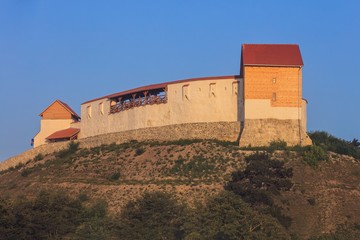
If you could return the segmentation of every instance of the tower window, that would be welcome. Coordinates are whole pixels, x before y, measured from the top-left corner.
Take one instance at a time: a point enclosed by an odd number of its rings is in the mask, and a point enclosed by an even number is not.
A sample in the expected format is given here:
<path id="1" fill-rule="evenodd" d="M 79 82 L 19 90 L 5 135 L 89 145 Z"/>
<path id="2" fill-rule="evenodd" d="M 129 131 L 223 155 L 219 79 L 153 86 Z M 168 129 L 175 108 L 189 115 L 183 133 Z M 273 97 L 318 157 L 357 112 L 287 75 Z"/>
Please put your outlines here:
<path id="1" fill-rule="evenodd" d="M 273 94 L 272 92 L 272 101 L 276 101 L 276 97 L 277 98 L 275 91 Z"/>

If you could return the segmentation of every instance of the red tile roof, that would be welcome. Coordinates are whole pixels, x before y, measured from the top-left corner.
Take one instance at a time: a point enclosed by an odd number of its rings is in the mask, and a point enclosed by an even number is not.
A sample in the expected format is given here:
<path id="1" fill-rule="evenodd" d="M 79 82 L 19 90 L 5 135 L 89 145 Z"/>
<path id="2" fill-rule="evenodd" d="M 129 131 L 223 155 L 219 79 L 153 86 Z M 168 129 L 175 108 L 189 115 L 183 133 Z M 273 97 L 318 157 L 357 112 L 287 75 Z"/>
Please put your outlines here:
<path id="1" fill-rule="evenodd" d="M 66 129 L 55 132 L 47 137 L 46 139 L 49 140 L 62 139 L 67 138 L 71 138 L 76 135 L 80 132 L 80 129 L 74 128 L 69 128 L 67 129 Z"/>
<path id="2" fill-rule="evenodd" d="M 140 87 L 120 92 L 108 95 L 98 98 L 87 101 L 81 104 L 91 103 L 90 102 L 106 98 L 108 99 L 111 98 L 116 98 L 134 93 L 148 91 L 157 89 L 164 88 L 169 85 L 174 84 L 186 82 L 197 81 L 207 80 L 224 79 L 234 79 L 239 76 L 235 75 L 231 75 L 229 76 L 217 76 L 211 77 L 195 78 L 180 80 L 155 84 Z"/>
<path id="3" fill-rule="evenodd" d="M 303 66 L 303 62 L 300 51 L 299 46 L 295 44 L 242 44 L 242 56 L 241 60 L 242 62 L 242 66 L 297 66 L 295 67 Z"/>

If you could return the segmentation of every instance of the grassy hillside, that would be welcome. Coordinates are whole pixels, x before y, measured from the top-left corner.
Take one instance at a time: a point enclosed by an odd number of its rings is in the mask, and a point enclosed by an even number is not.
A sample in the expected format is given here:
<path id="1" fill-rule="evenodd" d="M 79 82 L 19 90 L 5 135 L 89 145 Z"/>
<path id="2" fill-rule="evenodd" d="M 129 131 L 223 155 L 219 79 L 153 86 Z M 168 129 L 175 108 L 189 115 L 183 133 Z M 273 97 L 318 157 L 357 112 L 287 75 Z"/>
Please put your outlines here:
<path id="1" fill-rule="evenodd" d="M 305 239 L 336 231 L 340 232 L 342 224 L 352 229 L 353 225 L 360 222 L 360 164 L 357 158 L 358 145 L 347 143 L 340 148 L 342 155 L 332 152 L 337 151 L 336 146 L 344 143 L 340 142 L 328 141 L 331 135 L 318 137 L 319 133 L 313 133 L 312 138 L 317 138 L 313 147 L 305 148 L 296 147 L 288 149 L 282 141 L 274 142 L 269 148 L 241 149 L 234 143 L 209 140 L 182 140 L 171 142 L 134 142 L 106 145 L 90 149 L 84 149 L 72 142 L 68 149 L 46 156 L 40 154 L 25 164 L 0 172 L 0 189 L 1 197 L 8 205 L 26 197 L 30 201 L 37 201 L 43 190 L 52 192 L 60 189 L 69 195 L 69 199 L 79 199 L 83 201 L 85 212 L 99 201 L 105 201 L 107 221 L 114 222 L 114 217 L 119 224 L 112 229 L 127 229 L 126 222 L 131 220 L 124 218 L 136 213 L 129 211 L 136 206 L 143 206 L 141 200 L 150 199 L 155 196 L 154 202 L 164 199 L 173 201 L 174 207 L 182 207 L 181 213 L 196 211 L 196 214 L 183 216 L 187 220 L 176 218 L 182 232 L 179 238 L 200 239 L 201 231 L 191 227 L 199 225 L 199 219 L 211 217 L 206 208 L 216 209 L 220 202 L 228 202 L 244 210 L 244 214 L 250 214 L 254 219 L 258 219 L 279 231 L 266 234 L 283 234 L 284 240 L 291 235 L 301 239 Z M 288 175 L 278 175 L 270 177 L 272 184 L 266 185 L 266 180 L 261 180 L 258 187 L 252 187 L 257 191 L 271 197 L 272 205 L 277 207 L 288 224 L 281 223 L 275 213 L 267 211 L 263 206 L 249 201 L 236 191 L 224 190 L 229 183 L 235 181 L 233 172 L 238 172 L 247 181 L 254 179 L 249 172 L 262 172 L 258 169 L 267 164 L 260 164 L 250 171 L 251 156 L 257 151 L 266 151 L 268 158 L 260 161 L 280 160 L 284 166 L 277 165 L 292 172 Z M 278 186 L 280 178 L 288 178 L 291 183 L 288 188 L 280 188 L 276 192 L 272 186 Z M 224 211 L 219 208 L 219 215 L 232 216 L 236 219 L 241 217 Z M 115 236 L 122 236 L 123 232 L 108 230 Z M 237 197 L 224 195 L 225 192 L 234 192 Z M 225 234 L 222 239 L 235 239 Z M 161 193 L 171 194 L 169 196 L 155 195 Z M 79 222 L 79 226 L 88 226 L 83 222 Z M 218 228 L 213 219 L 214 229 Z M 274 165 L 265 168 L 275 169 Z M 265 228 L 259 231 L 267 232 Z M 348 147 L 352 151 L 345 151 Z"/>

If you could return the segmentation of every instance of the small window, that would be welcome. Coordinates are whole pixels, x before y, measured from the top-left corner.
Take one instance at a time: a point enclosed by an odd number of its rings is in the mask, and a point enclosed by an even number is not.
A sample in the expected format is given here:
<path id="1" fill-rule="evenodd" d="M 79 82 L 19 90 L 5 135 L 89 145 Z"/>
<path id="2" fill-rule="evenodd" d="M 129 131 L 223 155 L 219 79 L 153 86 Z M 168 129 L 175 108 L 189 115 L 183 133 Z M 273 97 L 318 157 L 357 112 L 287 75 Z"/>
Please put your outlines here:
<path id="1" fill-rule="evenodd" d="M 100 115 L 104 115 L 104 107 L 102 102 L 100 103 L 99 104 L 99 109 Z"/>
<path id="2" fill-rule="evenodd" d="M 88 106 L 87 109 L 87 118 L 89 118 L 89 120 L 92 116 L 92 110 L 91 106 Z"/>
<path id="3" fill-rule="evenodd" d="M 276 97 L 277 98 L 275 91 L 273 94 L 272 92 L 272 101 L 276 101 Z"/>
<path id="4" fill-rule="evenodd" d="M 210 87 L 209 91 L 210 89 L 209 96 L 212 97 L 216 97 L 216 84 L 214 83 L 210 83 L 209 87 Z"/>
<path id="5" fill-rule="evenodd" d="M 272 83 L 275 84 L 277 80 L 275 77 L 272 79 Z"/>
<path id="6" fill-rule="evenodd" d="M 232 95 L 234 96 L 238 95 L 238 87 L 239 83 L 240 82 L 236 81 L 232 83 Z"/>
<path id="7" fill-rule="evenodd" d="M 189 91 L 189 85 L 183 85 L 182 90 L 182 94 L 183 100 L 188 99 L 186 100 L 190 100 Z"/>

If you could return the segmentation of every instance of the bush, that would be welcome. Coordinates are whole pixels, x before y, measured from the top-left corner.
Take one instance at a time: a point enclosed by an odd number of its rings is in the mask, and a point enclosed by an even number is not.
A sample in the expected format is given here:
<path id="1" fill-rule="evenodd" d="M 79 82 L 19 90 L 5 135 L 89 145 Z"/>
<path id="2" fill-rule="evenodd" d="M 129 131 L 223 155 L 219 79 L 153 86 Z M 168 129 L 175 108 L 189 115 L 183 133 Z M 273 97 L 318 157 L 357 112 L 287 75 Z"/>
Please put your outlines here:
<path id="1" fill-rule="evenodd" d="M 210 198 L 204 206 L 200 206 L 191 213 L 184 225 L 185 235 L 186 235 L 185 239 L 236 239 L 289 239 L 289 236 L 285 229 L 274 219 L 267 215 L 261 214 L 254 210 L 238 196 L 230 192 L 223 192 L 216 196 Z"/>
<path id="2" fill-rule="evenodd" d="M 322 131 L 316 131 L 314 132 L 310 132 L 309 135 L 314 145 L 320 146 L 321 147 L 326 151 L 331 151 L 340 154 L 348 155 L 353 157 L 357 159 L 360 159 L 360 151 L 359 144 L 357 139 L 354 139 L 350 142 L 337 138 L 326 132 Z"/>
<path id="3" fill-rule="evenodd" d="M 116 172 L 112 174 L 109 178 L 110 181 L 115 181 L 119 179 L 120 177 L 120 173 L 118 172 Z"/>
<path id="4" fill-rule="evenodd" d="M 287 143 L 283 140 L 282 140 L 278 139 L 280 140 L 275 140 L 271 141 L 269 147 L 269 151 L 272 152 L 276 150 L 286 150 L 287 148 Z"/>
<path id="5" fill-rule="evenodd" d="M 72 141 L 67 145 L 69 146 L 65 149 L 61 150 L 57 152 L 56 157 L 63 158 L 69 157 L 69 156 L 73 154 L 78 150 L 79 146 L 79 142 L 76 142 Z"/>
<path id="6" fill-rule="evenodd" d="M 313 197 L 312 197 L 307 200 L 310 205 L 314 206 L 316 203 L 316 199 Z"/>
<path id="7" fill-rule="evenodd" d="M 143 148 L 137 148 L 135 152 L 135 156 L 139 156 L 142 155 L 145 151 Z"/>
<path id="8" fill-rule="evenodd" d="M 28 169 L 24 169 L 21 173 L 22 178 L 23 177 L 27 177 L 32 171 L 31 169 L 27 168 Z"/>
<path id="9" fill-rule="evenodd" d="M 279 220 L 285 227 L 289 227 L 291 220 L 290 218 L 281 214 L 281 208 L 275 205 L 273 199 L 273 195 L 277 195 L 281 194 L 281 191 L 289 191 L 293 185 L 290 179 L 293 175 L 292 168 L 284 168 L 284 162 L 277 160 L 270 159 L 270 155 L 264 152 L 255 152 L 257 153 L 247 156 L 245 159 L 247 163 L 245 170 L 238 170 L 232 174 L 232 180 L 225 185 L 225 189 L 233 192 L 241 197 L 246 202 L 257 209 L 262 209 L 262 211 L 268 213 Z"/>
<path id="10" fill-rule="evenodd" d="M 41 160 L 45 157 L 40 153 L 38 154 L 34 157 L 34 161 L 36 162 Z"/>
<path id="11" fill-rule="evenodd" d="M 315 167 L 319 165 L 317 164 L 322 161 L 327 161 L 328 159 L 327 153 L 321 147 L 314 145 L 304 148 L 303 155 L 302 153 L 304 162 L 311 166 Z"/>
<path id="12" fill-rule="evenodd" d="M 147 192 L 139 199 L 129 202 L 124 208 L 119 217 L 118 224 L 118 239 L 182 239 L 182 232 L 181 227 L 185 218 L 181 217 L 185 215 L 185 207 L 177 202 L 174 196 L 168 193 L 158 192 L 149 193 Z"/>

